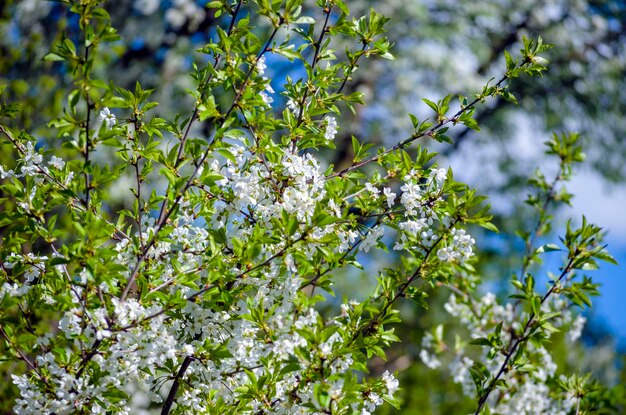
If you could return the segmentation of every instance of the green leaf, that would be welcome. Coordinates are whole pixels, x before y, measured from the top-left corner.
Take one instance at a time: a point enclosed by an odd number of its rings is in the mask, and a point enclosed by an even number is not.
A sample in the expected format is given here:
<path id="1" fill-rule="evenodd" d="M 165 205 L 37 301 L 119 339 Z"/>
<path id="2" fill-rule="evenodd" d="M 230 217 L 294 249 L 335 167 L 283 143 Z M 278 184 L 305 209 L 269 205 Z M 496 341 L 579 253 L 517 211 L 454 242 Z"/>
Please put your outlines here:
<path id="1" fill-rule="evenodd" d="M 489 222 L 485 222 L 483 223 L 478 223 L 478 225 L 484 228 L 493 232 L 499 233 L 499 229 L 493 223 Z"/>
<path id="2" fill-rule="evenodd" d="M 469 344 L 473 345 L 492 346 L 492 342 L 489 339 L 485 338 L 478 338 L 470 341 Z"/>
<path id="3" fill-rule="evenodd" d="M 45 61 L 64 61 L 67 60 L 63 57 L 55 53 L 47 53 L 42 59 Z"/>
<path id="4" fill-rule="evenodd" d="M 558 251 L 562 251 L 562 248 L 555 244 L 551 243 L 540 246 L 536 250 L 536 252 L 539 253 L 549 252 Z"/>
<path id="5" fill-rule="evenodd" d="M 426 103 L 430 108 L 438 114 L 439 112 L 439 108 L 436 103 L 432 101 L 425 98 L 423 98 L 422 101 Z"/>

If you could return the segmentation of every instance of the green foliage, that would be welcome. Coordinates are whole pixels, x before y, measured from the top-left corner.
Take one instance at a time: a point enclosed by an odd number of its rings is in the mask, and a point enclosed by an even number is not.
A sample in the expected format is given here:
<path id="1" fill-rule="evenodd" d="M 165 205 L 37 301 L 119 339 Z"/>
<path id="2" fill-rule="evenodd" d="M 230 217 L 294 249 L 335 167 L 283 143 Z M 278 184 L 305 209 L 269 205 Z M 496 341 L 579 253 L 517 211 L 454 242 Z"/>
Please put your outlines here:
<path id="1" fill-rule="evenodd" d="M 498 82 L 488 81 L 472 100 L 460 95 L 456 111 L 450 95 L 436 101 L 424 100 L 435 116 L 421 122 L 411 114 L 412 133 L 389 148 L 376 147 L 363 138 L 352 136 L 353 159 L 347 167 L 323 166 L 318 155 L 336 150 L 337 119 L 363 102 L 361 94 L 343 91 L 362 58 L 393 59 L 384 31 L 388 19 L 375 11 L 353 18 L 345 1 L 319 1 L 313 6 L 301 1 L 212 1 L 207 6 L 219 22 L 215 37 L 198 50 L 199 56 L 192 69 L 191 108 L 179 107 L 176 115 L 160 113 L 155 90 L 137 80 L 131 90 L 97 74 L 106 63 L 103 53 L 120 39 L 100 0 L 64 2 L 77 19 L 80 36 L 60 35 L 43 61 L 62 66 L 73 79 L 59 110 L 46 124 L 46 141 L 41 144 L 27 128 L 0 124 L 3 147 L 10 148 L 12 157 L 0 166 L 0 231 L 2 235 L 0 274 L 0 357 L 3 372 L 13 371 L 12 386 L 2 392 L 16 413 L 119 413 L 139 410 L 132 391 L 143 388 L 150 404 L 142 409 L 173 413 L 370 413 L 386 402 L 398 408 L 397 382 L 389 370 L 372 370 L 375 362 L 387 359 L 391 345 L 400 341 L 396 328 L 403 326 L 400 303 L 428 311 L 439 287 L 451 290 L 468 315 L 460 317 L 469 332 L 455 337 L 454 351 L 459 358 L 471 344 L 472 358 L 461 362 L 474 386 L 471 398 L 454 398 L 463 405 L 473 402 L 477 414 L 508 407 L 519 386 L 540 372 L 546 344 L 559 329 L 569 330 L 564 310 L 548 301 L 561 294 L 574 305 L 588 304 L 597 287 L 589 277 L 574 283 L 575 271 L 597 268 L 597 260 L 615 262 L 601 243 L 601 230 L 583 219 L 579 228 L 569 223 L 560 245 L 535 246 L 536 236 L 550 231 L 549 205 L 569 202 L 571 195 L 555 188 L 583 158 L 576 134 L 554 135 L 548 150 L 560 160 L 559 175 L 550 183 L 539 172 L 531 182 L 538 192 L 527 200 L 538 211 L 538 226 L 523 235 L 527 250 L 522 272 L 514 279 L 516 310 L 503 317 L 489 297 L 475 298 L 480 276 L 474 266 L 474 240 L 466 231 L 471 225 L 497 231 L 484 196 L 454 178 L 452 170 L 437 167 L 435 153 L 416 143 L 418 138 L 450 143 L 449 131 L 457 124 L 479 131 L 475 108 L 493 97 L 516 101 L 508 89 L 512 78 L 541 75 L 548 62 L 540 55 L 549 48 L 540 40 L 525 39 L 520 58 L 506 57 L 506 68 Z M 362 302 L 346 298 L 338 310 L 319 311 L 335 293 L 335 283 L 351 268 L 368 268 L 360 263 L 370 250 L 387 253 L 392 246 L 382 235 L 394 232 L 398 261 L 373 273 L 377 279 Z M 536 398 L 568 409 L 572 395 L 583 408 L 601 408 L 609 398 L 587 398 L 587 391 L 609 394 L 606 389 L 576 378 L 562 382 L 554 370 L 544 377 L 548 392 L 565 391 Z M 530 268 L 545 251 L 561 250 L 567 254 L 563 268 L 544 294 L 537 292 Z M 268 56 L 282 57 L 303 69 L 282 82 L 265 77 Z M 423 351 L 438 356 L 448 352 L 449 330 L 439 323 L 430 329 Z M 29 109 L 2 101 L 0 116 L 28 115 Z M 340 37 L 353 43 L 342 56 L 334 49 Z M 117 206 L 113 192 L 122 192 L 126 206 Z"/>

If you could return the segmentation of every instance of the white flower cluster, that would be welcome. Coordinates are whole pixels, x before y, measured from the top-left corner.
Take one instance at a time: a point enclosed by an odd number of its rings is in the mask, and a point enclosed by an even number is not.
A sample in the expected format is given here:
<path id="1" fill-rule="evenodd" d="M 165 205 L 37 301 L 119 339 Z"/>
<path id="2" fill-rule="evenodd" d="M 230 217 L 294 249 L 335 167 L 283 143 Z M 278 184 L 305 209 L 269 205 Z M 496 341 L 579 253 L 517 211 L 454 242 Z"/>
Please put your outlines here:
<path id="1" fill-rule="evenodd" d="M 357 230 L 349 229 L 338 233 L 337 235 L 340 241 L 340 243 L 337 249 L 338 252 L 343 253 L 349 250 L 351 246 L 355 244 L 355 243 L 360 236 L 360 234 Z"/>
<path id="2" fill-rule="evenodd" d="M 578 315 L 574 320 L 568 332 L 568 336 L 570 341 L 574 342 L 579 339 L 582 334 L 583 329 L 587 320 L 584 316 Z"/>
<path id="3" fill-rule="evenodd" d="M 299 155 L 286 151 L 279 165 L 270 166 L 268 162 L 260 163 L 240 146 L 235 146 L 230 149 L 236 161 L 227 160 L 223 165 L 216 160 L 211 163 L 211 170 L 225 178 L 217 182 L 225 194 L 215 203 L 212 221 L 218 228 L 225 228 L 228 240 L 235 237 L 245 241 L 255 228 L 260 228 L 270 232 L 273 228 L 273 220 L 281 217 L 283 211 L 295 216 L 299 222 L 299 228 L 294 235 L 295 239 L 309 228 L 317 205 L 323 201 L 326 196 L 324 175 L 317 159 L 310 154 Z M 312 237 L 302 248 L 307 255 L 315 251 L 316 243 L 327 235 L 334 235 L 338 238 L 337 252 L 344 252 L 351 248 L 362 237 L 360 248 L 366 252 L 376 245 L 384 232 L 384 227 L 378 226 L 363 232 L 338 225 L 328 225 L 309 229 Z M 337 203 L 332 199 L 328 201 L 328 213 L 341 218 L 341 211 Z M 262 251 L 269 257 L 283 246 L 282 245 L 264 247 Z"/>
<path id="4" fill-rule="evenodd" d="M 420 351 L 419 356 L 422 361 L 425 365 L 431 369 L 437 369 L 441 364 L 440 360 L 437 358 L 436 354 L 430 352 L 434 345 L 434 337 L 431 332 L 426 332 L 421 341 L 422 348 Z"/>
<path id="5" fill-rule="evenodd" d="M 286 105 L 287 109 L 293 114 L 296 115 L 300 112 L 299 111 L 300 106 L 298 102 L 292 98 L 289 98 L 287 101 Z"/>
<path id="6" fill-rule="evenodd" d="M 469 259 L 473 254 L 473 247 L 476 241 L 463 229 L 453 228 L 451 232 L 449 245 L 441 248 L 437 251 L 437 255 L 440 261 L 445 262 L 453 262 L 462 263 Z"/>
<path id="7" fill-rule="evenodd" d="M 52 167 L 55 170 L 63 170 L 65 163 L 60 157 L 52 156 L 45 166 L 43 155 L 36 150 L 32 141 L 29 141 L 24 144 L 17 142 L 15 144 L 23 155 L 18 161 L 16 170 L 6 168 L 0 164 L 0 179 L 16 180 L 25 177 L 31 177 L 34 183 L 29 188 L 25 189 L 27 198 L 17 202 L 17 206 L 24 212 L 30 213 L 35 199 L 38 193 L 44 191 L 43 183 L 46 182 L 52 183 L 56 188 L 66 186 L 73 180 L 74 174 L 73 172 L 66 173 L 62 181 L 55 178 L 57 172 L 53 172 L 48 166 Z"/>
<path id="8" fill-rule="evenodd" d="M 457 355 L 449 365 L 449 371 L 452 376 L 454 382 L 461 385 L 463 393 L 467 396 L 474 398 L 476 391 L 470 370 L 474 363 L 472 359 L 466 356 Z"/>
<path id="9" fill-rule="evenodd" d="M 410 238 L 414 238 L 419 237 L 419 241 L 418 243 L 428 247 L 433 241 L 433 231 L 428 226 L 427 219 L 423 218 L 418 220 L 408 219 L 397 226 L 401 230 L 399 242 L 398 240 L 392 249 L 397 250 L 405 249 L 410 243 Z"/>
<path id="10" fill-rule="evenodd" d="M 513 373 L 505 378 L 508 386 L 498 403 L 492 398 L 492 405 L 494 412 L 503 413 L 535 414 L 564 415 L 568 414 L 574 406 L 574 401 L 563 394 L 559 395 L 553 392 L 546 383 L 547 379 L 555 377 L 557 367 L 549 353 L 542 347 L 538 348 L 529 343 L 528 348 L 534 359 L 537 371 L 531 373 L 527 376 L 517 376 Z M 501 363 L 500 359 L 495 359 L 499 361 L 498 368 Z M 492 370 L 496 368 L 489 366 Z"/>
<path id="11" fill-rule="evenodd" d="M 401 203 L 405 209 L 407 215 L 421 217 L 432 218 L 433 213 L 432 206 L 441 200 L 441 191 L 446 179 L 447 171 L 444 169 L 433 169 L 430 173 L 425 183 L 418 182 L 418 171 L 412 170 L 409 175 L 404 177 L 405 184 L 401 188 Z"/>
<path id="12" fill-rule="evenodd" d="M 324 134 L 324 138 L 329 141 L 335 140 L 334 139 L 337 133 L 337 123 L 335 117 L 329 115 L 324 117 L 324 122 L 326 126 Z"/>
<path id="13" fill-rule="evenodd" d="M 269 107 L 274 100 L 270 94 L 272 94 L 275 92 L 273 89 L 269 80 L 265 75 L 265 71 L 267 67 L 266 60 L 265 56 L 261 56 L 256 63 L 256 69 L 259 76 L 261 76 L 262 81 L 265 83 L 265 90 L 260 92 L 260 95 L 265 105 Z"/>
<path id="14" fill-rule="evenodd" d="M 33 143 L 29 141 L 24 145 L 20 145 L 23 155 L 18 165 L 20 169 L 16 172 L 13 170 L 5 170 L 1 164 L 0 167 L 0 179 L 14 178 L 19 178 L 27 176 L 34 177 L 38 184 L 42 183 L 44 179 L 43 175 L 49 171 L 43 164 L 43 155 L 39 154 L 35 149 Z M 62 163 L 62 160 L 54 157 L 52 164 L 55 165 Z"/>
<path id="15" fill-rule="evenodd" d="M 378 242 L 382 237 L 384 233 L 384 228 L 381 226 L 376 226 L 369 229 L 366 234 L 362 240 L 360 248 L 365 252 L 369 252 L 372 247 L 376 246 Z"/>
<path id="16" fill-rule="evenodd" d="M 554 415 L 565 415 L 573 408 L 573 400 L 565 396 L 558 396 L 547 386 L 546 381 L 556 376 L 557 367 L 552 358 L 545 348 L 528 343 L 526 347 L 527 358 L 532 361 L 535 370 L 520 377 L 516 371 L 507 372 L 502 376 L 508 386 L 496 400 L 493 394 L 488 403 L 494 412 L 503 413 L 529 414 L 544 413 Z M 452 295 L 444 307 L 448 313 L 457 318 L 469 331 L 471 338 L 485 338 L 498 323 L 502 323 L 503 327 L 500 333 L 503 344 L 509 344 L 511 340 L 511 333 L 522 329 L 520 322 L 528 318 L 527 314 L 517 315 L 514 307 L 510 302 L 503 306 L 498 304 L 494 293 L 487 293 L 478 301 L 465 301 L 459 302 L 456 296 Z M 468 356 L 471 352 L 462 345 L 457 345 L 454 358 L 450 362 L 447 368 L 456 384 L 460 384 L 465 395 L 474 398 L 476 391 L 470 370 L 475 361 Z M 575 332 L 584 322 L 584 318 L 573 317 L 572 312 L 564 300 L 555 297 L 544 303 L 541 310 L 555 314 L 551 323 L 556 327 L 572 325 Z M 438 355 L 442 353 L 439 348 L 435 348 L 432 334 L 427 332 L 422 339 L 422 349 L 419 356 L 427 367 L 434 369 L 442 365 Z M 490 373 L 497 373 L 506 356 L 499 354 L 492 358 L 487 357 L 488 349 L 484 348 L 479 360 Z"/>
<path id="17" fill-rule="evenodd" d="M 23 282 L 6 282 L 0 286 L 0 300 L 6 295 L 13 297 L 20 297 L 26 295 L 31 289 L 36 279 L 46 271 L 46 262 L 49 258 L 46 256 L 38 256 L 31 253 L 27 253 L 22 255 L 13 254 L 7 257 L 2 265 L 4 269 L 9 270 L 13 269 L 17 264 L 21 264 L 24 267 Z"/>
<path id="18" fill-rule="evenodd" d="M 35 376 L 13 376 L 21 395 L 14 408 L 15 414 L 67 413 L 84 412 L 103 414 L 113 410 L 117 413 L 135 413 L 163 400 L 163 374 L 168 374 L 186 358 L 192 358 L 176 403 L 184 413 L 205 413 L 220 402 L 235 407 L 241 399 L 240 392 L 256 384 L 250 375 L 275 379 L 271 396 L 251 400 L 239 413 L 254 414 L 262 410 L 277 414 L 311 414 L 311 405 L 316 406 L 316 382 L 308 381 L 306 373 L 321 358 L 325 363 L 325 385 L 338 403 L 344 397 L 344 381 L 340 374 L 353 370 L 355 364 L 340 330 L 348 330 L 352 302 L 342 308 L 342 315 L 329 321 L 339 329 L 319 342 L 303 335 L 307 331 L 321 334 L 325 328 L 322 318 L 313 308 L 296 309 L 297 297 L 303 283 L 292 255 L 274 261 L 252 278 L 235 278 L 244 272 L 235 262 L 225 268 L 209 268 L 205 253 L 211 249 L 211 236 L 186 198 L 181 201 L 167 238 L 158 241 L 147 251 L 143 272 L 152 278 L 148 289 L 185 297 L 193 295 L 198 290 L 175 281 L 189 277 L 203 286 L 210 283 L 210 275 L 218 273 L 234 280 L 233 290 L 240 290 L 242 297 L 229 308 L 218 311 L 214 301 L 188 301 L 175 320 L 169 317 L 158 300 L 111 299 L 108 307 L 84 308 L 85 287 L 95 286 L 95 277 L 85 270 L 79 273 L 70 295 L 72 306 L 62 314 L 57 338 L 43 337 L 38 341 L 45 353 L 38 360 L 39 369 L 47 373 L 47 387 L 41 389 Z M 285 212 L 299 220 L 294 239 L 307 232 L 310 236 L 299 251 L 312 255 L 322 238 L 344 232 L 337 224 L 313 228 L 311 218 L 326 194 L 324 175 L 315 156 L 286 152 L 278 165 L 261 161 L 237 144 L 229 148 L 233 157 L 210 162 L 211 171 L 223 177 L 217 183 L 221 192 L 213 199 L 213 230 L 224 230 L 229 245 L 237 238 L 245 241 L 256 229 L 271 232 L 275 220 Z M 100 292 L 109 293 L 131 276 L 137 259 L 136 247 L 128 238 L 115 244 L 116 264 L 126 269 L 119 276 L 99 285 Z M 367 414 L 383 403 L 382 396 L 396 393 L 399 381 L 386 371 L 377 387 L 364 393 L 363 402 L 350 405 L 355 413 Z M 50 350 L 48 345 L 62 340 L 81 350 L 99 350 L 90 360 L 67 363 L 66 357 Z M 145 216 L 136 237 L 148 242 L 159 230 L 155 218 Z M 143 391 L 149 399 L 144 408 L 131 407 L 132 400 L 112 398 L 117 394 L 124 396 L 135 390 Z M 285 246 L 285 240 L 268 239 L 258 255 L 268 259 Z M 382 227 L 370 230 L 361 242 L 366 251 L 382 236 Z M 47 258 L 30 258 L 29 281 L 39 276 L 36 266 Z M 11 257 L 3 265 L 9 269 L 23 259 Z M 262 323 L 252 319 L 259 308 L 265 311 Z M 287 373 L 283 369 L 287 362 L 292 369 Z M 334 214 L 341 216 L 338 206 Z"/>
<path id="19" fill-rule="evenodd" d="M 294 319 L 294 298 L 302 281 L 295 275 L 289 275 L 274 284 L 279 276 L 268 273 L 266 278 L 256 281 L 254 301 L 249 302 L 241 301 L 232 310 L 216 312 L 192 301 L 182 310 L 183 319 L 170 320 L 164 315 L 152 318 L 143 324 L 137 324 L 159 310 L 157 306 L 148 309 L 135 300 L 115 301 L 111 316 L 104 308 L 86 312 L 80 308 L 67 311 L 58 326 L 67 339 L 87 339 L 92 344 L 105 340 L 107 345 L 93 358 L 93 365 L 80 377 L 76 377 L 76 369 L 61 363 L 58 357 L 49 352 L 37 362 L 49 375 L 48 386 L 55 391 L 52 396 L 38 389 L 26 375 L 13 377 L 23 397 L 18 400 L 14 409 L 17 414 L 62 413 L 84 410 L 97 414 L 105 413 L 109 408 L 118 407 L 117 413 L 130 413 L 129 403 L 108 401 L 104 393 L 111 389 L 125 391 L 137 386 L 147 392 L 152 401 L 160 403 L 158 368 L 164 368 L 208 344 L 214 345 L 215 350 L 226 348 L 229 357 L 213 360 L 194 359 L 187 373 L 186 387 L 177 402 L 188 413 L 204 413 L 219 400 L 233 406 L 239 401 L 238 390 L 250 386 L 253 381 L 241 368 L 247 368 L 258 377 L 268 375 L 277 376 L 285 360 L 301 368 L 282 375 L 275 386 L 276 391 L 271 400 L 275 404 L 272 412 L 277 414 L 308 413 L 307 404 L 314 402 L 314 385 L 303 382 L 302 372 L 308 369 L 310 356 L 299 352 L 311 347 L 298 331 L 309 329 L 315 330 L 321 317 L 312 309 Z M 329 359 L 328 376 L 345 372 L 354 364 L 349 354 L 345 354 L 344 340 L 336 333 L 318 346 L 319 358 Z M 250 314 L 256 304 L 273 304 L 272 314 L 262 327 L 242 317 Z M 391 374 L 385 373 L 383 379 L 388 394 L 393 394 L 399 386 Z M 361 408 L 370 411 L 383 402 L 370 395 Z M 241 413 L 257 413 L 266 403 L 259 399 Z M 341 399 L 343 380 L 337 379 L 331 386 L 337 398 Z M 123 330 L 114 330 L 108 326 L 109 321 L 116 321 L 119 326 L 136 326 Z M 268 331 L 274 333 L 271 342 L 259 341 Z M 81 287 L 76 287 L 75 298 L 77 305 L 82 295 Z M 89 378 L 90 374 L 100 376 L 96 381 Z M 260 362 L 274 362 L 269 365 Z"/>
<path id="20" fill-rule="evenodd" d="M 46 256 L 38 256 L 31 253 L 27 253 L 23 256 L 20 256 L 13 254 L 6 259 L 3 265 L 4 268 L 9 269 L 14 268 L 17 263 L 23 263 L 26 267 L 24 274 L 25 283 L 30 284 L 45 271 L 45 262 L 49 258 Z"/>
<path id="21" fill-rule="evenodd" d="M 387 389 L 387 391 L 388 395 L 392 395 L 398 390 L 399 386 L 399 381 L 395 378 L 393 374 L 392 374 L 387 371 L 385 371 L 382 376 L 381 378 L 384 382 Z"/>
<path id="22" fill-rule="evenodd" d="M 308 154 L 302 156 L 288 152 L 284 155 L 281 166 L 270 167 L 266 164 L 256 163 L 250 164 L 249 156 L 240 146 L 230 148 L 236 159 L 235 163 L 229 160 L 223 166 L 216 160 L 211 163 L 212 170 L 225 177 L 219 183 L 229 199 L 228 203 L 223 201 L 216 203 L 215 208 L 214 221 L 221 227 L 230 222 L 235 228 L 229 228 L 233 233 L 244 232 L 248 225 L 242 218 L 241 212 L 245 212 L 270 229 L 272 228 L 271 219 L 279 217 L 283 210 L 296 215 L 300 221 L 308 221 L 312 217 L 317 202 L 321 201 L 326 193 L 324 186 L 324 177 L 318 162 L 312 155 Z M 279 195 L 274 189 L 280 189 Z"/>
<path id="23" fill-rule="evenodd" d="M 404 179 L 406 183 L 401 188 L 400 204 L 405 208 L 407 219 L 398 224 L 398 240 L 392 249 L 396 250 L 411 249 L 423 250 L 432 246 L 440 237 L 437 223 L 447 227 L 451 226 L 449 217 L 441 217 L 435 215 L 433 207 L 443 201 L 442 196 L 443 187 L 446 181 L 448 173 L 446 169 L 432 169 L 425 181 L 420 182 L 418 171 L 412 170 Z M 440 260 L 448 262 L 464 262 L 473 254 L 472 249 L 475 242 L 463 229 L 452 228 L 451 233 L 451 243 L 447 246 L 440 248 L 437 253 Z M 393 206 L 396 195 L 386 188 L 384 192 L 389 207 Z"/>
<path id="24" fill-rule="evenodd" d="M 261 76 L 265 75 L 265 71 L 267 68 L 266 60 L 265 56 L 262 56 L 257 60 L 256 65 L 256 69 L 258 73 L 259 76 Z"/>

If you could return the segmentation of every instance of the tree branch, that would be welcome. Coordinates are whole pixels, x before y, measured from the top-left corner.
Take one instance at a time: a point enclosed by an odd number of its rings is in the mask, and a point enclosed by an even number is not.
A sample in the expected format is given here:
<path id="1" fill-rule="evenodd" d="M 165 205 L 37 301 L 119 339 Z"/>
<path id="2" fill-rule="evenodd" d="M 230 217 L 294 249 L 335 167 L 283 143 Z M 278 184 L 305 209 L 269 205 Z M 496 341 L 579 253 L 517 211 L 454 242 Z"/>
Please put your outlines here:
<path id="1" fill-rule="evenodd" d="M 421 133 L 415 132 L 407 138 L 393 146 L 393 147 L 383 151 L 376 155 L 359 162 L 327 176 L 328 179 L 335 177 L 342 177 L 349 173 L 366 165 L 379 160 L 384 156 L 407 146 L 417 139 L 428 136 L 432 137 L 435 133 L 443 127 L 453 122 L 456 123 L 461 115 L 475 107 L 478 102 L 482 101 L 485 98 L 481 96 L 475 99 L 467 105 L 463 107 L 452 116 L 442 120 L 432 127 Z M 509 79 L 505 74 L 494 86 L 497 88 L 504 82 Z"/>
<path id="2" fill-rule="evenodd" d="M 520 345 L 528 341 L 528 330 L 534 322 L 535 313 L 531 312 L 521 334 L 515 340 L 507 353 L 503 362 L 494 378 L 490 381 L 488 386 L 480 397 L 474 415 L 479 415 L 486 402 L 501 376 L 508 370 L 507 367 L 510 360 L 517 350 Z M 574 261 L 575 258 L 571 258 L 566 266 L 561 273 L 558 279 L 554 281 L 550 288 L 542 298 L 540 304 L 541 306 L 546 301 L 553 292 L 564 277 L 571 272 Z"/>
<path id="3" fill-rule="evenodd" d="M 174 402 L 177 392 L 180 386 L 180 383 L 185 373 L 193 359 L 191 356 L 186 356 L 183 361 L 174 379 L 172 386 L 164 403 L 161 413 L 161 415 L 168 415 Z"/>

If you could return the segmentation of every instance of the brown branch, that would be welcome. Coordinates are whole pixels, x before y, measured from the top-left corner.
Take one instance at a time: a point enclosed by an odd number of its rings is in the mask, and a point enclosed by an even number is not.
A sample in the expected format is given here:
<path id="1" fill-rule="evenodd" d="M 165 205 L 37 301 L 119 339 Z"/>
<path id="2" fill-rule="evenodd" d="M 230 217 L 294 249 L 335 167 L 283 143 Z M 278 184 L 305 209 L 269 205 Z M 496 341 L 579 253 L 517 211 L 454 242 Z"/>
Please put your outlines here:
<path id="1" fill-rule="evenodd" d="M 355 67 L 356 67 L 359 60 L 365 53 L 367 47 L 367 43 L 364 42 L 359 54 L 358 54 L 354 60 L 351 64 L 348 70 L 346 71 L 345 76 L 342 82 L 342 83 L 337 91 L 337 93 L 341 93 L 345 87 L 347 83 L 347 82 L 351 76 Z"/>
<path id="2" fill-rule="evenodd" d="M 91 349 L 88 354 L 83 357 L 79 366 L 79 369 L 74 377 L 78 380 L 86 368 L 90 360 L 98 353 L 98 349 L 100 345 L 102 342 L 102 340 L 96 340 L 91 348 Z"/>
<path id="3" fill-rule="evenodd" d="M 30 369 L 37 373 L 41 380 L 45 380 L 39 371 L 37 367 L 26 355 L 23 351 L 13 344 L 12 340 L 6 332 L 3 327 L 0 327 L 0 333 L 5 339 L 11 348 L 19 355 L 20 359 L 24 361 Z"/>
<path id="4" fill-rule="evenodd" d="M 161 413 L 161 415 L 169 415 L 170 411 L 173 404 L 182 379 L 193 359 L 192 356 L 186 356 L 174 379 L 172 386 L 164 403 Z"/>
<path id="5" fill-rule="evenodd" d="M 380 214 L 375 215 L 361 216 L 364 218 L 369 218 L 376 217 L 377 219 L 375 223 L 370 227 L 368 229 L 365 235 L 361 235 L 358 240 L 355 241 L 343 255 L 339 258 L 338 263 L 342 265 L 347 256 L 362 243 L 364 237 L 365 237 L 377 226 L 381 223 L 384 217 L 394 214 L 394 212 L 389 212 L 389 208 L 386 211 Z M 311 296 L 312 296 L 319 280 L 325 275 L 329 273 L 336 268 L 329 266 L 324 270 L 318 272 L 316 276 L 308 281 L 300 287 L 301 289 L 312 285 L 311 292 Z"/>
<path id="6" fill-rule="evenodd" d="M 411 276 L 398 288 L 393 298 L 387 302 L 380 312 L 379 316 L 376 320 L 372 320 L 368 326 L 371 326 L 373 322 L 380 319 L 386 312 L 399 298 L 403 296 L 408 287 L 420 276 L 428 259 L 434 250 L 439 244 L 444 237 L 446 233 L 442 232 L 438 239 L 427 249 L 421 263 Z M 447 228 L 447 231 L 451 230 L 459 220 L 457 217 Z M 383 294 L 380 294 L 377 299 L 381 298 Z"/>

